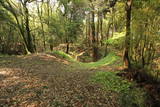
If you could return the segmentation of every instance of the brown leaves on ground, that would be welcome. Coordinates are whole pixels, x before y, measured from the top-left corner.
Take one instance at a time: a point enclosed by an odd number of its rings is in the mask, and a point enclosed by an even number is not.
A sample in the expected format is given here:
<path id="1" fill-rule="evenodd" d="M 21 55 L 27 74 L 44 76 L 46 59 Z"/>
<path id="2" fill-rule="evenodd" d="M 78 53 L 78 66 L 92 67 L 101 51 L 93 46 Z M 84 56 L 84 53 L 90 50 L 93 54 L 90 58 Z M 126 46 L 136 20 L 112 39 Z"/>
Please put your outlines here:
<path id="1" fill-rule="evenodd" d="M 117 107 L 118 105 L 116 101 L 116 95 L 112 93 L 104 91 L 101 86 L 97 84 L 93 84 L 89 82 L 89 78 L 94 72 L 76 70 L 74 71 L 70 68 L 71 63 L 61 59 L 45 54 L 36 54 L 34 55 L 23 56 L 15 57 L 8 57 L 0 58 L 0 107 L 37 107 Z"/>

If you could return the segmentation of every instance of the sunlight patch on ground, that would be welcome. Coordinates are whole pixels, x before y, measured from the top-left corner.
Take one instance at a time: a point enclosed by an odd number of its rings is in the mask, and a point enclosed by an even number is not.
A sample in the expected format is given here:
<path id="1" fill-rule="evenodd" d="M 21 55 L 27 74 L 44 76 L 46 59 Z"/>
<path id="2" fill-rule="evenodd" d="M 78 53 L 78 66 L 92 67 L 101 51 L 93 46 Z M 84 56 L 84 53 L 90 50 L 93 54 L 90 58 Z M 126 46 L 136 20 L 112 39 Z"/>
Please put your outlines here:
<path id="1" fill-rule="evenodd" d="M 1 69 L 0 70 L 0 75 L 8 75 L 13 71 L 11 69 L 7 68 L 3 68 Z"/>
<path id="2" fill-rule="evenodd" d="M 10 74 L 6 71 L 0 71 L 0 74 L 3 75 L 8 75 Z"/>

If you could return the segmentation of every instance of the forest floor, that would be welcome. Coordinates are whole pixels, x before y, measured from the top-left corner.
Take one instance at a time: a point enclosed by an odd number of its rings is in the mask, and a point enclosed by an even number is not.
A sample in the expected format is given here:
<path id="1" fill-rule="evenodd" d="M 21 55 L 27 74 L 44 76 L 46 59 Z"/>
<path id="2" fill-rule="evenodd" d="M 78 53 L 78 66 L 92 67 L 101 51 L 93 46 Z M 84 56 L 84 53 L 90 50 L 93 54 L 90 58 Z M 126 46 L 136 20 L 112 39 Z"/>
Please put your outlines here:
<path id="1" fill-rule="evenodd" d="M 33 55 L 21 56 L 16 56 L 0 57 L 0 107 L 120 107 L 119 100 L 119 96 L 120 96 L 118 92 L 123 93 L 128 96 L 122 96 L 124 104 L 127 104 L 126 107 L 134 107 L 136 103 L 129 106 L 127 102 L 131 103 L 130 99 L 130 95 L 136 95 L 134 92 L 130 91 L 131 88 L 126 81 L 120 80 L 119 77 L 114 76 L 111 74 L 105 74 L 103 71 L 107 69 L 108 71 L 112 71 L 112 67 L 107 66 L 98 68 L 90 67 L 94 64 L 92 64 L 88 67 L 80 68 L 84 65 L 76 65 L 71 62 L 55 56 L 47 54 L 31 54 Z M 106 86 L 106 90 L 100 83 L 107 84 L 111 86 Z M 142 96 L 138 95 L 139 101 L 137 101 L 141 103 L 141 97 Z M 109 80 L 111 78 L 107 83 L 105 79 Z M 128 101 L 125 102 L 126 98 Z M 121 83 L 120 81 L 124 81 Z M 132 87 L 134 90 L 133 86 Z"/>
<path id="2" fill-rule="evenodd" d="M 37 54 L 39 55 L 34 55 L 14 57 L 10 57 L 0 58 L 1 62 L 0 63 L 0 106 L 5 106 L 3 107 L 11 106 L 15 107 L 19 106 L 24 107 L 28 106 L 29 107 L 34 107 L 61 106 L 70 106 L 81 107 L 85 105 L 91 107 L 103 106 L 106 107 L 116 106 L 116 97 L 113 93 L 108 93 L 102 89 L 100 85 L 91 84 L 89 81 L 89 77 L 94 73 L 87 70 L 75 70 L 72 73 L 70 66 L 71 63 L 65 60 L 60 59 L 50 55 L 44 54 Z"/>

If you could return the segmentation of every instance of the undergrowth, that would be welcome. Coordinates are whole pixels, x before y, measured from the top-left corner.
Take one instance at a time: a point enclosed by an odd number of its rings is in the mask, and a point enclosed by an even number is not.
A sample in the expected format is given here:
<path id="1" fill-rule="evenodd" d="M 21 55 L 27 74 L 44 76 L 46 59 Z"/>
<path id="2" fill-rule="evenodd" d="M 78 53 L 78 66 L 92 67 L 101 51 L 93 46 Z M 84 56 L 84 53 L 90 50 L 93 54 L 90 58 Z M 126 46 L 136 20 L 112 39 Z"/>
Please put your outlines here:
<path id="1" fill-rule="evenodd" d="M 145 103 L 146 99 L 146 95 L 145 91 L 141 89 L 136 87 L 136 83 L 130 82 L 121 78 L 115 74 L 119 72 L 119 71 L 116 72 L 95 72 L 95 76 L 94 74 L 91 78 L 91 82 L 95 83 L 99 83 L 99 84 L 103 85 L 104 89 L 107 91 L 109 91 L 117 93 L 119 96 L 119 101 L 120 106 L 125 107 L 146 107 Z M 66 53 L 58 51 L 53 52 L 53 53 L 61 57 L 73 62 L 72 66 L 77 67 L 84 69 L 87 68 L 91 69 L 93 68 L 97 68 L 103 66 L 112 65 L 119 60 L 120 60 L 120 57 L 116 56 L 117 55 L 113 53 L 109 53 L 107 56 L 100 60 L 96 62 L 92 62 L 88 63 L 79 62 L 74 59 L 69 55 L 66 54 Z M 75 66 L 74 65 L 75 63 Z"/>
<path id="2" fill-rule="evenodd" d="M 105 66 L 113 64 L 119 59 L 121 59 L 113 53 L 109 53 L 107 56 L 100 60 L 96 62 L 84 63 L 80 62 L 80 65 L 88 68 L 97 68 L 98 67 Z"/>
<path id="3" fill-rule="evenodd" d="M 0 57 L 8 57 L 10 55 L 5 54 L 1 54 L 0 52 Z"/>
<path id="4" fill-rule="evenodd" d="M 72 62 L 73 62 L 77 61 L 69 55 L 62 51 L 54 51 L 50 53 L 53 54 L 63 59 L 65 59 Z"/>
<path id="5" fill-rule="evenodd" d="M 73 63 L 77 65 L 74 66 L 78 66 L 84 68 L 95 68 L 108 65 L 113 64 L 118 60 L 120 59 L 120 57 L 113 53 L 109 53 L 107 56 L 96 62 L 85 63 L 77 61 L 75 60 L 77 59 L 75 59 L 69 55 L 61 51 L 55 51 L 51 53 L 58 55 L 60 57 L 72 62 L 75 62 Z"/>
<path id="6" fill-rule="evenodd" d="M 118 72 L 97 72 L 91 79 L 92 82 L 94 83 L 98 83 L 103 85 L 105 90 L 114 92 L 118 94 L 119 96 L 119 104 L 123 107 L 146 107 L 145 104 L 145 103 L 146 97 L 145 99 L 146 94 L 144 90 L 141 89 L 136 87 L 135 84 L 135 83 L 127 81 L 128 80 L 124 80 L 120 77 L 115 74 Z"/>

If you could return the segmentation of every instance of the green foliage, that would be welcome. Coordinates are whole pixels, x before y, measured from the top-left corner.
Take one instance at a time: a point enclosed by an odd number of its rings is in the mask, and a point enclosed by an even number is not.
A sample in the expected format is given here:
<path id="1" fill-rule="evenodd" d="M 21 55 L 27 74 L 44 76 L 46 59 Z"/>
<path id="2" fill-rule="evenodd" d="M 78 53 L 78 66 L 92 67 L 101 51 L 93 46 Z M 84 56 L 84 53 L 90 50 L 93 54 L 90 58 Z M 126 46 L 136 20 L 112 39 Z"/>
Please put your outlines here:
<path id="1" fill-rule="evenodd" d="M 107 56 L 102 59 L 100 59 L 100 60 L 96 62 L 86 63 L 81 63 L 79 64 L 83 67 L 90 68 L 95 68 L 103 66 L 105 66 L 113 64 L 118 60 L 121 59 L 113 53 L 109 53 Z"/>
<path id="2" fill-rule="evenodd" d="M 114 36 L 113 37 L 108 39 L 104 41 L 105 44 L 114 45 L 112 46 L 117 45 L 122 45 L 124 41 L 125 33 L 126 32 L 116 33 L 118 32 L 114 33 Z"/>
<path id="3" fill-rule="evenodd" d="M 12 16 L 9 14 L 11 13 L 9 13 L 4 9 L 0 6 L 0 22 L 3 23 L 1 22 L 9 23 L 10 23 L 10 24 L 15 26 L 16 25 L 14 21 Z"/>
<path id="4" fill-rule="evenodd" d="M 113 53 L 108 54 L 106 57 L 96 62 L 85 63 L 76 61 L 73 57 L 61 51 L 56 51 L 52 52 L 52 53 L 57 55 L 64 59 L 74 62 L 76 65 L 74 66 L 78 66 L 84 68 L 95 68 L 103 66 L 111 65 L 115 63 L 116 61 L 120 59 L 121 58 L 117 56 Z"/>
<path id="5" fill-rule="evenodd" d="M 124 13 L 125 9 L 124 6 L 125 8 L 125 3 L 122 3 L 120 2 L 116 4 L 114 8 L 116 9 L 116 10 L 113 17 L 114 17 L 114 22 L 113 22 L 115 25 L 118 32 L 122 32 L 125 28 L 125 21 L 127 20 L 124 20 L 126 16 L 125 15 L 125 11 Z"/>
<path id="6" fill-rule="evenodd" d="M 147 66 L 152 63 L 155 55 L 155 51 L 158 50 L 158 43 L 160 42 L 158 38 L 159 38 L 159 34 L 158 33 L 160 25 L 159 23 L 160 21 L 159 17 L 159 13 L 157 13 L 157 9 L 159 8 L 158 2 L 159 4 L 159 0 L 151 1 L 150 0 L 146 1 L 143 0 L 141 1 L 136 0 L 134 3 L 135 6 L 136 4 L 136 8 L 133 8 L 132 15 L 133 13 L 134 17 L 132 21 L 132 34 L 130 40 L 130 53 L 129 51 L 130 58 L 131 62 L 132 60 L 133 65 L 139 65 L 142 67 L 144 67 L 146 64 Z M 139 5 L 142 4 L 144 5 Z"/>
<path id="7" fill-rule="evenodd" d="M 84 16 L 84 12 L 83 7 L 85 3 L 85 0 L 83 1 L 84 0 L 79 1 L 81 0 L 58 0 L 60 1 L 59 4 L 61 6 L 65 9 L 63 10 L 60 8 L 58 8 L 59 14 L 60 12 L 59 16 L 60 20 L 59 20 L 61 24 L 63 27 L 64 33 L 63 38 L 67 39 L 70 42 L 72 42 L 78 39 L 76 38 L 83 33 L 83 28 L 82 30 Z M 55 30 L 58 31 L 62 29 L 60 29 Z M 61 23 L 64 22 L 63 24 Z"/>
<path id="8" fill-rule="evenodd" d="M 95 83 L 99 83 L 103 85 L 105 90 L 113 92 L 116 92 L 119 96 L 119 102 L 122 107 L 134 107 L 136 106 L 141 107 L 145 107 L 145 95 L 146 95 L 145 91 L 139 88 L 137 88 L 135 87 L 135 83 L 132 83 L 128 81 L 123 79 L 115 74 L 119 72 L 97 72 L 91 79 L 92 82 Z"/>
<path id="9" fill-rule="evenodd" d="M 51 21 L 50 19 L 49 33 L 53 35 L 52 36 L 56 37 L 55 38 L 55 40 L 62 39 L 64 36 L 65 38 L 65 21 L 61 15 L 61 13 L 60 12 L 56 12 L 55 14 L 54 12 L 51 18 L 50 17 Z"/>
<path id="10" fill-rule="evenodd" d="M 100 72 L 96 73 L 96 75 L 92 78 L 93 80 L 93 82 L 98 82 L 104 84 L 105 84 L 105 88 L 110 91 L 114 91 L 115 92 L 120 93 L 129 89 L 132 85 L 131 83 L 126 80 L 122 80 L 119 76 L 116 76 L 116 73 L 118 72 Z"/>
<path id="11" fill-rule="evenodd" d="M 69 55 L 61 51 L 53 51 L 52 54 L 56 55 L 61 58 L 65 59 L 69 61 L 75 62 L 75 59 L 74 59 Z"/>

